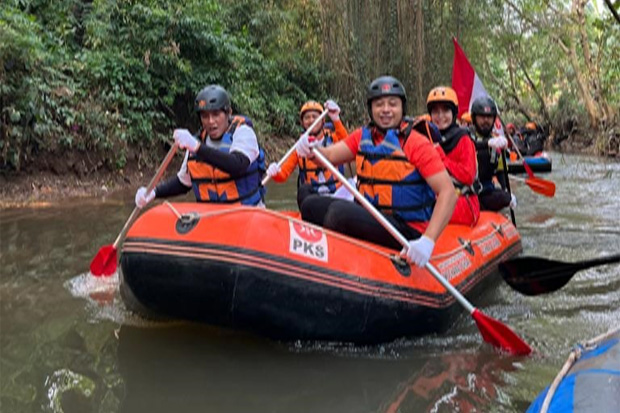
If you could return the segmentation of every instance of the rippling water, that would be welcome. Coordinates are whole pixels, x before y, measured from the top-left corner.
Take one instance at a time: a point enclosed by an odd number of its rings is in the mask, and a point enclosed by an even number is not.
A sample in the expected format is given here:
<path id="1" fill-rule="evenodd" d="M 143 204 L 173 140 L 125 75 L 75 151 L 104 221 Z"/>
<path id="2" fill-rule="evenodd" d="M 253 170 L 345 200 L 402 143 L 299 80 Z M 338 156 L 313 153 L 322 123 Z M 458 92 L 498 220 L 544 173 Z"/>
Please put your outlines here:
<path id="1" fill-rule="evenodd" d="M 0 211 L 0 412 L 168 412 L 172 411 L 347 412 L 489 411 L 523 411 L 534 397 L 553 379 L 574 344 L 602 333 L 620 322 L 620 266 L 598 267 L 578 273 L 567 286 L 550 296 L 524 297 L 502 284 L 475 303 L 486 313 L 505 322 L 536 348 L 537 353 L 528 359 L 501 355 L 480 341 L 478 330 L 466 314 L 446 334 L 368 347 L 357 347 L 339 343 L 277 343 L 245 334 L 185 323 L 149 324 L 126 313 L 114 289 L 92 282 L 87 274 L 89 262 L 101 246 L 112 243 L 133 208 L 131 193 L 119 199 L 69 201 L 62 207 Z M 512 183 L 519 200 L 516 216 L 526 255 L 535 255 L 569 262 L 619 253 L 620 164 L 597 158 L 553 154 L 554 173 L 541 176 L 557 183 L 556 198 L 542 198 L 523 185 Z M 269 189 L 269 206 L 276 209 L 295 208 L 294 183 Z"/>

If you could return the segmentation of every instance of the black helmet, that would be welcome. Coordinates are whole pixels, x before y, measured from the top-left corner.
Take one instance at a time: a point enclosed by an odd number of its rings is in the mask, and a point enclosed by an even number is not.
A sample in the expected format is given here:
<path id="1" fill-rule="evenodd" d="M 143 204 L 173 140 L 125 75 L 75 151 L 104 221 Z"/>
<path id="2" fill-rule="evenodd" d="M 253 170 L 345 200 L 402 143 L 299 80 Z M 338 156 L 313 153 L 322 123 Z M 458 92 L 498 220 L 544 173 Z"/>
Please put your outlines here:
<path id="1" fill-rule="evenodd" d="M 406 103 L 407 99 L 405 89 L 401 82 L 397 79 L 391 76 L 382 76 L 377 78 L 371 82 L 367 90 L 367 105 L 369 114 L 372 120 L 371 105 L 372 100 L 386 96 L 397 96 L 401 98 L 403 109 L 403 116 L 406 112 Z"/>
<path id="2" fill-rule="evenodd" d="M 231 107 L 230 98 L 227 91 L 222 87 L 218 85 L 209 85 L 200 91 L 196 97 L 195 102 L 195 110 L 196 112 L 212 110 L 221 110 L 227 113 Z"/>
<path id="3" fill-rule="evenodd" d="M 471 111 L 472 121 L 476 115 L 486 115 L 495 117 L 497 114 L 497 107 L 495 101 L 488 96 L 483 96 L 475 99 L 472 104 Z"/>

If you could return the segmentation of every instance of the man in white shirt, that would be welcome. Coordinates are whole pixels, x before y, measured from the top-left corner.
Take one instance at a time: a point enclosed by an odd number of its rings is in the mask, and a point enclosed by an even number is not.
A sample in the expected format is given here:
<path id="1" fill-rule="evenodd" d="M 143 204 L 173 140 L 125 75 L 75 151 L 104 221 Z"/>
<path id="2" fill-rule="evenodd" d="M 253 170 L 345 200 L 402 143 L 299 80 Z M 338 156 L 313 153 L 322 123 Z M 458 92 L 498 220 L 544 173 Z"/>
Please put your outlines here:
<path id="1" fill-rule="evenodd" d="M 196 96 L 195 109 L 199 116 L 202 128 L 195 137 L 187 129 L 175 129 L 174 134 L 175 142 L 183 149 L 187 150 L 184 161 L 176 177 L 170 179 L 160 184 L 147 195 L 145 186 L 138 189 L 135 199 L 137 207 L 142 207 L 155 198 L 164 198 L 185 193 L 193 189 L 197 202 L 203 202 L 263 206 L 264 190 L 260 182 L 265 171 L 265 155 L 259 145 L 251 120 L 241 115 L 233 116 L 229 96 L 226 90 L 218 85 L 209 85 Z"/>

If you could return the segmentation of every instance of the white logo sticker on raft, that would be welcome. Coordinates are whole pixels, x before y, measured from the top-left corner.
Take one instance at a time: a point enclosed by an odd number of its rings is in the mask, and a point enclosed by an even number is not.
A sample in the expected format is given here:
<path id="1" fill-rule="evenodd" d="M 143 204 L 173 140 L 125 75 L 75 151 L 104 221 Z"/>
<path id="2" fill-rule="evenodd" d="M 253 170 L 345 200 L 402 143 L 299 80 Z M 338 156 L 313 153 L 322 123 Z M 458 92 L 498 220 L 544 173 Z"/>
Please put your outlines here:
<path id="1" fill-rule="evenodd" d="M 465 271 L 471 266 L 471 262 L 467 256 L 462 250 L 456 254 L 438 264 L 437 267 L 440 273 L 448 280 L 450 280 L 456 277 Z"/>
<path id="2" fill-rule="evenodd" d="M 506 225 L 502 225 L 502 228 L 507 238 L 510 239 L 517 237 L 518 233 L 516 229 L 511 223 L 507 223 Z"/>
<path id="3" fill-rule="evenodd" d="M 478 244 L 483 256 L 486 256 L 493 252 L 501 247 L 501 244 L 495 233 L 492 233 L 491 236 L 479 243 Z"/>
<path id="4" fill-rule="evenodd" d="M 290 238 L 289 251 L 292 253 L 325 262 L 328 262 L 328 246 L 326 234 L 322 231 L 311 226 L 296 222 L 289 221 L 290 231 Z"/>

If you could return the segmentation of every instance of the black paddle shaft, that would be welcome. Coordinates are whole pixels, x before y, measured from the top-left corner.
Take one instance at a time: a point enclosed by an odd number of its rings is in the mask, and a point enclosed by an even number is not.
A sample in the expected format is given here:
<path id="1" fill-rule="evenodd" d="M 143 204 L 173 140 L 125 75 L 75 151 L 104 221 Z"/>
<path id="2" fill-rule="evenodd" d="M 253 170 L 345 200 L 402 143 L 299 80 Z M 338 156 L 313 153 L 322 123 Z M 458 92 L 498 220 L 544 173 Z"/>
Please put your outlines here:
<path id="1" fill-rule="evenodd" d="M 572 277 L 577 272 L 589 268 L 606 264 L 620 262 L 620 254 L 573 263 L 569 263 L 534 257 L 522 257 L 507 261 L 499 265 L 499 268 L 505 281 L 514 289 L 526 295 L 537 295 L 549 293 L 557 290 L 565 285 Z"/>

